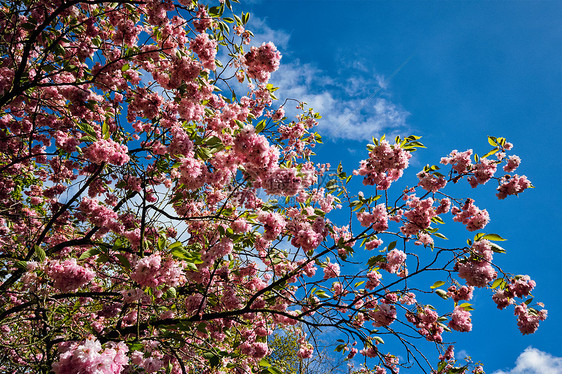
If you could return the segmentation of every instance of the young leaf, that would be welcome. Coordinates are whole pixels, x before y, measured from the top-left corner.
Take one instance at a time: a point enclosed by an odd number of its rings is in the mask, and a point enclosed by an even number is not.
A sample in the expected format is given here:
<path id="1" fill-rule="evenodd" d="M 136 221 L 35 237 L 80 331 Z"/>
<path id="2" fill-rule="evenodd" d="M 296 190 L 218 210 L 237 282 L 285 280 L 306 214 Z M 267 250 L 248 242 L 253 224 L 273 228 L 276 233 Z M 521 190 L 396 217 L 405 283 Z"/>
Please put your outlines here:
<path id="1" fill-rule="evenodd" d="M 437 288 L 445 284 L 445 282 L 443 281 L 439 281 L 435 282 L 430 288 L 433 289 Z"/>

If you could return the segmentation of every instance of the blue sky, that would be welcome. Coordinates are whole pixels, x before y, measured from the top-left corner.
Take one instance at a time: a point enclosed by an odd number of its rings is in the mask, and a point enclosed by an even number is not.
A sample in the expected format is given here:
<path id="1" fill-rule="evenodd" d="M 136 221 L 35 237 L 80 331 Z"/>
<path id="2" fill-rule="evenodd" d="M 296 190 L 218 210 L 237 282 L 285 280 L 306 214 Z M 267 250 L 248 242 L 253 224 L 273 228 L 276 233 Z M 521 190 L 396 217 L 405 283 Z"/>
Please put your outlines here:
<path id="1" fill-rule="evenodd" d="M 278 97 L 302 99 L 323 115 L 319 129 L 326 143 L 318 149 L 318 162 L 342 163 L 351 172 L 366 155 L 365 146 L 372 135 L 421 135 L 428 149 L 417 152 L 409 178 L 426 163 L 434 164 L 453 149 L 464 150 L 471 148 L 481 155 L 488 150 L 486 135 L 505 137 L 515 145 L 513 152 L 524 160 L 518 172 L 527 176 L 537 188 L 499 202 L 494 195 L 494 185 L 484 186 L 481 191 L 458 190 L 476 196 L 478 206 L 487 208 L 493 218 L 485 232 L 496 232 L 509 240 L 503 244 L 509 254 L 495 258 L 501 266 L 514 274 L 528 274 L 539 284 L 534 292 L 535 300 L 544 302 L 550 316 L 533 336 L 520 336 L 512 310 L 497 311 L 486 292 L 476 295 L 477 310 L 473 312 L 474 332 L 456 335 L 458 356 L 460 351 L 484 362 L 488 373 L 562 373 L 562 253 L 558 235 L 562 232 L 561 196 L 562 162 L 559 153 L 562 125 L 562 1 L 321 1 L 255 0 L 237 8 L 252 13 L 250 27 L 259 42 L 273 41 L 283 53 L 282 65 L 272 80 L 281 87 Z M 455 233 L 451 222 L 443 229 Z"/>

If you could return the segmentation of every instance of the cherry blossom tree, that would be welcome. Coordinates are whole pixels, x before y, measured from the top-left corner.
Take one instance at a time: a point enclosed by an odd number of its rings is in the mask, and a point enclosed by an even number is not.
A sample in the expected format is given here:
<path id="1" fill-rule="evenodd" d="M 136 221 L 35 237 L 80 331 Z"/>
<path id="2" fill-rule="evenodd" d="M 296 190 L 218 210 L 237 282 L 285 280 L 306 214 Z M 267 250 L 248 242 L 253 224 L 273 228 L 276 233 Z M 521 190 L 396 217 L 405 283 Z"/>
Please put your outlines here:
<path id="1" fill-rule="evenodd" d="M 402 365 L 439 373 L 483 372 L 479 365 L 455 361 L 453 347 L 443 343 L 453 331 L 470 332 L 473 289 L 487 289 L 499 309 L 513 308 L 522 334 L 533 333 L 547 313 L 532 302 L 530 294 L 536 283 L 527 276 L 507 273 L 494 264 L 494 256 L 506 252 L 497 243 L 501 236 L 484 232 L 490 214 L 471 198 L 448 195 L 447 185 L 467 182 L 473 187 L 496 182 L 499 200 L 532 187 L 526 177 L 513 174 L 521 162 L 504 138 L 488 137 L 491 150 L 480 158 L 472 150 L 451 152 L 436 165 L 424 167 L 406 191 L 393 189 L 420 143 L 419 137 L 374 138 L 357 170 L 349 172 L 315 160 L 313 149 L 322 139 L 314 130 L 320 116 L 300 102 L 296 118 L 286 118 L 283 104 L 275 101 L 275 87 L 267 82 L 279 66 L 281 54 L 272 43 L 249 47 L 253 35 L 246 27 L 250 15 L 233 8 L 230 0 L 206 4 L 191 0 L 26 0 L 0 2 L 0 348 L 1 373 L 279 373 L 268 360 L 268 338 L 277 328 L 294 330 L 300 360 L 314 357 L 314 331 L 331 328 L 339 340 L 335 353 L 354 363 L 362 356 L 362 372 L 397 373 Z M 462 223 L 471 234 L 466 244 L 448 246 L 442 227 L 446 220 Z M 419 351 L 413 341 L 419 338 L 435 343 L 435 351 Z M 437 281 L 430 287 L 417 286 L 418 278 L 430 274 Z M 369 187 L 367 195 L 354 190 L 352 178 Z M 386 349 L 392 339 L 399 351 Z"/>

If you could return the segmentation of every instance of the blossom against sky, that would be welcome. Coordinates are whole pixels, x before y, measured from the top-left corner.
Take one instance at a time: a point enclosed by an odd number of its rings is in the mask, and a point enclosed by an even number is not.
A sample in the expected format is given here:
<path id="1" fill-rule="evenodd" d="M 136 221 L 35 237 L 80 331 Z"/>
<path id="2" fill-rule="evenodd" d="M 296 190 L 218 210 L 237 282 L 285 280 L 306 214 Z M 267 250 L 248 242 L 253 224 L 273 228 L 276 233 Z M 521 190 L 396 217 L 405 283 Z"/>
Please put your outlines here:
<path id="1" fill-rule="evenodd" d="M 420 134 L 428 149 L 419 151 L 412 160 L 410 177 L 427 163 L 434 164 L 453 149 L 461 151 L 471 148 L 480 154 L 488 150 L 486 135 L 503 136 L 515 145 L 514 152 L 523 159 L 519 172 L 526 174 L 536 188 L 516 197 L 512 196 L 498 202 L 492 184 L 474 198 L 491 212 L 491 222 L 485 231 L 498 233 L 509 240 L 504 245 L 509 254 L 498 259 L 499 265 L 516 274 L 528 274 L 537 282 L 534 298 L 545 303 L 550 315 L 534 335 L 521 336 L 513 311 L 498 311 L 486 292 L 479 292 L 473 300 L 478 309 L 472 312 L 473 332 L 466 334 L 456 334 L 457 348 L 467 355 L 486 363 L 487 372 L 526 373 L 523 360 L 541 356 L 559 363 L 562 352 L 560 341 L 562 334 L 562 253 L 557 239 L 562 227 L 561 204 L 562 160 L 558 153 L 562 120 L 562 4 L 558 1 L 474 1 L 454 2 L 432 1 L 372 1 L 255 0 L 240 6 L 252 13 L 252 27 L 259 41 L 276 43 L 283 55 L 280 70 L 272 76 L 272 82 L 280 86 L 278 97 L 303 99 L 323 116 L 319 126 L 325 144 L 317 150 L 319 162 L 342 163 L 346 169 L 358 169 L 358 160 L 365 157 L 365 146 L 371 136 Z M 443 229 L 455 234 L 455 228 L 452 224 Z M 560 365 L 553 367 L 553 373 L 560 373 Z M 468 187 L 465 195 L 475 194 Z"/>

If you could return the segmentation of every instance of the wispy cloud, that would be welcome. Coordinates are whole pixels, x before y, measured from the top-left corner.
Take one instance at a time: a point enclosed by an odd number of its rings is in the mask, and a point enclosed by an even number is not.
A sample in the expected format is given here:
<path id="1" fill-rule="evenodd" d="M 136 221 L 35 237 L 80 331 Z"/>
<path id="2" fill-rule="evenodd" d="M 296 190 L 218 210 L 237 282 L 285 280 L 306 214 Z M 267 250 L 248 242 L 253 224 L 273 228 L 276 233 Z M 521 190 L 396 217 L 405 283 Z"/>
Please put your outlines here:
<path id="1" fill-rule="evenodd" d="M 520 354 L 516 361 L 515 366 L 513 369 L 506 371 L 498 370 L 492 374 L 562 374 L 562 357 L 556 357 L 548 353 L 544 352 L 532 347 L 528 347 Z"/>
<path id="2" fill-rule="evenodd" d="M 281 102 L 285 99 L 294 99 L 303 101 L 324 117 L 319 122 L 319 131 L 330 138 L 340 138 L 358 140 L 369 139 L 373 136 L 402 134 L 408 130 L 406 120 L 409 113 L 400 106 L 392 101 L 391 94 L 388 90 L 390 81 L 404 66 L 408 60 L 387 77 L 379 73 L 368 63 L 359 59 L 348 61 L 346 66 L 340 65 L 341 75 L 332 76 L 325 70 L 312 63 L 303 63 L 299 60 L 288 57 L 281 61 L 281 68 L 272 75 L 271 83 L 281 88 L 275 93 Z M 290 35 L 282 30 L 274 30 L 268 26 L 264 20 L 256 19 L 251 25 L 251 29 L 255 33 L 257 41 L 273 41 L 282 52 L 289 45 Z M 285 109 L 288 115 L 294 114 L 291 110 L 295 105 L 288 104 Z"/>

